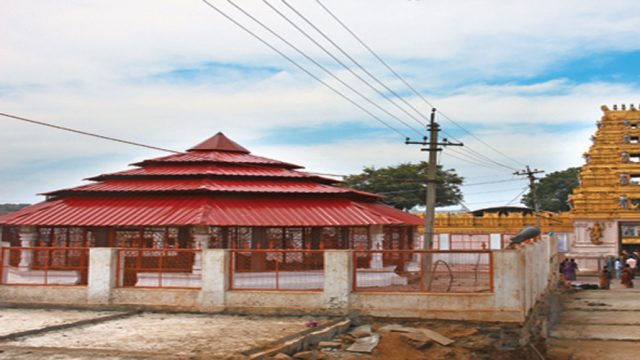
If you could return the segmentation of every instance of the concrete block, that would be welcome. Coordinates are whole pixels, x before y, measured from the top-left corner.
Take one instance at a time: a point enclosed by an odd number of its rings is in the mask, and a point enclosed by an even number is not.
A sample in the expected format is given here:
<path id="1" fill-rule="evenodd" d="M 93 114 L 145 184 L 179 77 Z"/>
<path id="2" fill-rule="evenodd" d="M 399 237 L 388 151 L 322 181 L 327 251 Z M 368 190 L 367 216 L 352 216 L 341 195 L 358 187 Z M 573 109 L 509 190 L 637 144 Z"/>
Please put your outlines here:
<path id="1" fill-rule="evenodd" d="M 226 292 L 229 287 L 229 251 L 222 249 L 204 249 L 202 252 L 202 287 L 199 296 L 199 302 L 202 307 L 223 307 L 226 303 Z"/>
<path id="2" fill-rule="evenodd" d="M 87 302 L 91 304 L 110 304 L 113 290 L 116 286 L 117 260 L 117 250 L 112 248 L 90 248 L 89 253 L 88 284 L 87 289 Z"/>
<path id="3" fill-rule="evenodd" d="M 352 252 L 347 250 L 326 250 L 324 254 L 324 269 L 325 273 L 324 280 L 324 290 L 323 294 L 325 307 L 332 309 L 339 309 L 347 313 L 349 309 L 349 301 L 352 288 L 353 273 L 352 262 Z"/>

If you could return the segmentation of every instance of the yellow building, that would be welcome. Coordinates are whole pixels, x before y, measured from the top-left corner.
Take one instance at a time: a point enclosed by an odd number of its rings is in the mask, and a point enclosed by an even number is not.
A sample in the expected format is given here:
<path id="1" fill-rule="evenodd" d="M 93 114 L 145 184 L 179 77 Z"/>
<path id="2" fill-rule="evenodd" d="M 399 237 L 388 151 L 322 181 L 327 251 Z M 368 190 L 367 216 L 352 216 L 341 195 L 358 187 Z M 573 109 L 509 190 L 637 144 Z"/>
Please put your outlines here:
<path id="1" fill-rule="evenodd" d="M 592 259 L 588 267 L 593 267 L 593 259 L 608 255 L 619 255 L 623 250 L 632 251 L 640 249 L 640 238 L 637 233 L 640 222 L 640 112 L 632 105 L 614 105 L 612 110 L 602 105 L 603 117 L 597 124 L 597 130 L 592 139 L 593 143 L 588 151 L 584 155 L 586 163 L 581 169 L 580 178 L 580 186 L 574 190 L 570 198 L 575 229 L 575 238 L 571 245 L 568 256 Z"/>
<path id="2" fill-rule="evenodd" d="M 640 250 L 640 111 L 633 105 L 614 105 L 612 110 L 602 105 L 603 116 L 597 123 L 597 131 L 592 137 L 593 144 L 583 156 L 586 162 L 580 173 L 580 184 L 569 198 L 572 209 L 569 213 L 553 214 L 547 213 L 543 215 L 541 224 L 543 233 L 553 232 L 559 235 L 560 252 L 565 252 L 565 256 L 575 258 L 581 270 L 597 271 L 599 260 L 606 256 Z M 451 239 L 454 234 L 473 234 L 476 239 L 493 238 L 497 239 L 497 234 L 502 234 L 502 246 L 508 236 L 516 233 L 526 226 L 535 224 L 534 216 L 517 213 L 502 215 L 487 213 L 477 217 L 470 213 L 457 215 L 445 214 L 436 214 L 436 233 L 440 235 L 435 240 L 436 245 L 444 233 L 446 239 Z M 496 240 L 491 243 L 492 248 L 499 246 Z"/>

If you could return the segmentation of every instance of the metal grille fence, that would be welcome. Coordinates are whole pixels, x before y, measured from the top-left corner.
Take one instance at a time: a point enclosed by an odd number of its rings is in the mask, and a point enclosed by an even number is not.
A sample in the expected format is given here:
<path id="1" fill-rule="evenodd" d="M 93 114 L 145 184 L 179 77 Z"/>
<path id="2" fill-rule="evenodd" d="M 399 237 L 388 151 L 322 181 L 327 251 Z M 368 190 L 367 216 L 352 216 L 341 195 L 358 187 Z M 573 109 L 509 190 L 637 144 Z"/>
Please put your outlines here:
<path id="1" fill-rule="evenodd" d="M 89 253 L 89 249 L 84 247 L 3 247 L 0 252 L 0 285 L 64 286 L 87 285 L 87 276 Z"/>
<path id="2" fill-rule="evenodd" d="M 230 253 L 230 288 L 237 290 L 302 290 L 319 291 L 324 289 L 324 250 L 278 250 L 232 249 Z"/>
<path id="3" fill-rule="evenodd" d="M 448 292 L 464 293 L 475 292 L 493 292 L 493 268 L 491 251 L 435 251 L 407 250 L 369 250 L 363 251 L 357 250 L 353 252 L 355 268 L 353 281 L 354 291 L 403 292 L 433 292 L 437 293 Z M 368 264 L 363 265 L 363 258 L 368 259 Z"/>
<path id="4" fill-rule="evenodd" d="M 201 269 L 201 260 L 202 252 L 198 249 L 152 249 L 118 248 L 117 253 L 117 287 L 154 288 L 179 288 L 196 289 L 201 288 L 202 282 Z"/>

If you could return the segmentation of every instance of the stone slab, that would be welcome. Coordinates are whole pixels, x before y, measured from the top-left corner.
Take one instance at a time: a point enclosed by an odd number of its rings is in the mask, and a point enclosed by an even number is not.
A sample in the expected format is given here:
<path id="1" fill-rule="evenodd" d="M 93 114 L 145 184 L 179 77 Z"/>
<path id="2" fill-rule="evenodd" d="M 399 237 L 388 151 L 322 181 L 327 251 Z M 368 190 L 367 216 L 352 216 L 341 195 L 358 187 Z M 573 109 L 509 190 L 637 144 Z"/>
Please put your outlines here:
<path id="1" fill-rule="evenodd" d="M 632 341 L 607 341 L 589 340 L 585 341 L 575 340 L 562 340 L 554 339 L 550 341 L 550 346 L 554 349 L 559 349 L 565 353 L 569 353 L 572 355 L 571 359 L 590 360 L 611 360 L 634 359 L 638 357 L 638 352 L 640 348 L 640 343 Z M 560 358 L 552 358 L 549 360 L 560 360 Z"/>
<path id="2" fill-rule="evenodd" d="M 619 311 L 607 310 L 596 311 L 590 310 L 569 310 L 562 313 L 559 321 L 564 324 L 609 325 L 640 325 L 640 312 L 636 311 L 627 311 L 623 310 Z"/>
<path id="3" fill-rule="evenodd" d="M 638 341 L 638 348 L 640 352 L 640 327 L 633 325 L 583 325 L 585 324 L 575 325 L 560 324 L 555 326 L 551 332 L 551 337 L 558 339 L 599 340 L 613 340 L 628 341 L 626 340 Z"/>

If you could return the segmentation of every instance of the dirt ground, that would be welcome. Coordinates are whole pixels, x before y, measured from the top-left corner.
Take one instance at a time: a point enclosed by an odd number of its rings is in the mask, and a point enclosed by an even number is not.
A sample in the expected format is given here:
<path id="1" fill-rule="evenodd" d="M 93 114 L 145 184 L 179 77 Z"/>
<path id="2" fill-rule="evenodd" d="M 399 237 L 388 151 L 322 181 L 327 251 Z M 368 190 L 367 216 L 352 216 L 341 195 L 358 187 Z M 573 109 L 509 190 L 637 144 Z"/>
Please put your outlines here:
<path id="1" fill-rule="evenodd" d="M 503 325 L 469 322 L 447 321 L 391 321 L 365 320 L 360 323 L 369 324 L 375 332 L 383 326 L 391 323 L 398 324 L 406 327 L 425 328 L 435 331 L 455 341 L 451 345 L 445 346 L 435 343 L 423 349 L 418 349 L 407 342 L 402 333 L 396 332 L 380 333 L 380 342 L 371 354 L 364 354 L 352 353 L 344 350 L 354 341 L 348 334 L 340 336 L 334 340 L 343 342 L 342 348 L 337 350 L 320 350 L 328 359 L 363 360 L 376 359 L 394 360 L 417 359 L 481 359 L 504 360 L 533 358 L 527 349 L 518 349 L 515 343 L 505 343 L 504 334 L 505 326 L 509 332 L 509 325 Z"/>
<path id="2" fill-rule="evenodd" d="M 0 342 L 0 359 L 135 359 L 158 358 L 185 359 L 198 358 L 217 359 L 267 344 L 279 339 L 307 329 L 306 323 L 311 319 L 302 317 L 257 317 L 224 315 L 145 313 L 123 318 L 22 337 L 15 340 Z M 32 313 L 41 313 L 43 310 L 17 309 L 24 319 L 24 325 L 32 328 L 37 324 L 28 324 Z M 59 310 L 50 310 L 51 322 L 60 317 Z M 323 319 L 313 318 L 321 323 Z M 94 316 L 89 312 L 86 317 Z M 44 321 L 37 320 L 38 325 Z M 62 316 L 70 316 L 66 313 Z"/>
<path id="3" fill-rule="evenodd" d="M 117 312 L 88 311 L 66 310 L 38 309 L 4 309 L 0 308 L 0 337 L 14 333 L 38 329 L 51 326 L 66 324 L 78 321 L 91 319 L 116 314 Z"/>

